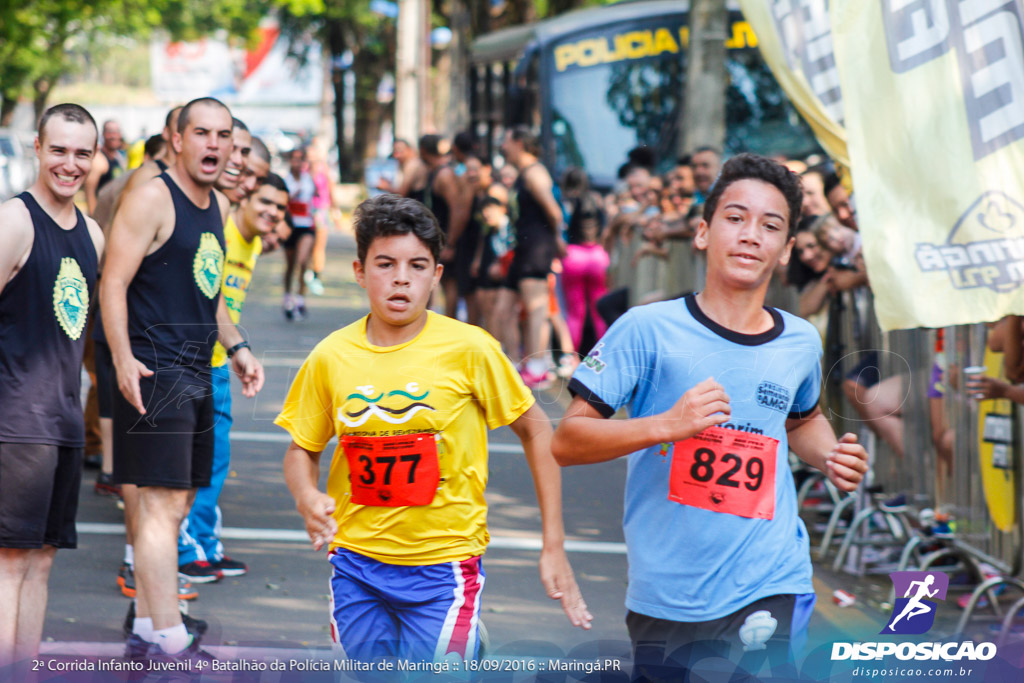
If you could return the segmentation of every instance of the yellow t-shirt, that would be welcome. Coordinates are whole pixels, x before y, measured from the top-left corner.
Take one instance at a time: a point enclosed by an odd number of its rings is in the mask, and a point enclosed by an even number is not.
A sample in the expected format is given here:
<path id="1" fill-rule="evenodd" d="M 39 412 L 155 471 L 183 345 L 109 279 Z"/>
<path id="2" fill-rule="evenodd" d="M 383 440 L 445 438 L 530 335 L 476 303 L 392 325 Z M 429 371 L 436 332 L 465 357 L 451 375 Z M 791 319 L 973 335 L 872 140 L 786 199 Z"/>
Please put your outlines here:
<path id="1" fill-rule="evenodd" d="M 276 424 L 287 430 L 297 445 L 312 452 L 322 451 L 333 436 L 340 437 L 330 464 L 327 491 L 337 502 L 335 515 L 339 530 L 330 547 L 342 547 L 386 563 L 401 565 L 422 565 L 461 560 L 484 553 L 488 540 L 484 492 L 488 477 L 487 430 L 512 423 L 532 406 L 535 400 L 494 338 L 479 328 L 430 312 L 424 329 L 412 341 L 394 347 L 377 347 L 366 339 L 366 317 L 330 335 L 315 347 L 297 374 Z M 382 436 L 427 433 L 439 435 L 437 446 L 440 482 L 431 504 L 420 506 L 390 507 L 360 505 L 351 501 L 350 468 L 340 441 L 343 436 Z"/>
<path id="2" fill-rule="evenodd" d="M 226 247 L 225 267 L 221 290 L 232 321 L 238 323 L 256 262 L 262 250 L 262 241 L 258 236 L 254 236 L 251 242 L 245 241 L 235 223 L 233 215 L 229 214 L 225 223 L 224 232 Z M 212 368 L 223 366 L 227 361 L 226 350 L 219 341 L 215 344 L 211 364 Z"/>

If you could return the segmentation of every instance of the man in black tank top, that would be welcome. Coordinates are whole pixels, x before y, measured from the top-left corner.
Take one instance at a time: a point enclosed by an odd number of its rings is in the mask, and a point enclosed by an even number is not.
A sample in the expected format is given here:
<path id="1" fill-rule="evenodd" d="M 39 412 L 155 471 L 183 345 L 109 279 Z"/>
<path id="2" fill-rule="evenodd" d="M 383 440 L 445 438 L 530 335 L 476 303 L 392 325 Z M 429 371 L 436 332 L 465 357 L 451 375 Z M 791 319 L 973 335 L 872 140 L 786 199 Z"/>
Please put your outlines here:
<path id="1" fill-rule="evenodd" d="M 517 126 L 507 132 L 501 152 L 519 171 L 510 202 L 510 214 L 516 237 L 515 255 L 509 273 L 509 284 L 519 290 L 521 302 L 527 313 L 527 324 L 523 339 L 524 366 L 521 370 L 525 383 L 532 388 L 545 384 L 548 367 L 542 341 L 544 327 L 550 324 L 547 282 L 553 260 L 565 249 L 561 235 L 563 227 L 562 211 L 554 197 L 552 178 L 538 158 L 539 149 L 536 137 L 524 126 Z"/>
<path id="2" fill-rule="evenodd" d="M 0 668 L 17 661 L 26 664 L 37 655 L 45 614 L 48 577 L 57 548 L 76 547 L 75 525 L 84 441 L 84 425 L 80 398 L 80 372 L 88 313 L 104 239 L 98 225 L 75 208 L 73 199 L 90 171 L 98 134 L 96 123 L 85 109 L 71 103 L 51 107 L 42 117 L 35 147 L 39 162 L 39 175 L 30 190 L 0 205 L 0 353 L 0 510 L 0 593 L 6 601 L 0 613 Z M 19 672 L 13 672 L 12 681 L 24 678 Z"/>
<path id="3" fill-rule="evenodd" d="M 445 299 L 445 314 L 449 317 L 456 318 L 458 299 L 455 258 L 457 243 L 466 226 L 469 216 L 469 204 L 473 198 L 466 196 L 461 182 L 447 162 L 447 155 L 443 154 L 440 148 L 442 140 L 438 135 L 428 134 L 420 138 L 420 155 L 429 171 L 422 201 L 436 217 L 446 238 L 440 258 L 445 270 L 441 281 Z M 472 259 L 469 254 L 466 265 Z"/>
<path id="4" fill-rule="evenodd" d="M 114 481 L 138 486 L 138 508 L 133 517 L 137 587 L 136 616 L 125 654 L 130 658 L 209 659 L 183 625 L 177 602 L 177 535 L 197 486 L 209 485 L 213 452 L 213 406 L 208 369 L 215 340 L 224 344 L 246 396 L 254 396 L 262 386 L 263 370 L 228 315 L 221 293 L 224 258 L 223 222 L 229 203 L 212 189 L 232 150 L 232 119 L 229 109 L 213 98 L 201 98 L 189 103 L 181 112 L 172 143 L 178 156 L 174 167 L 126 196 L 115 218 L 101 292 L 105 328 L 116 371 L 118 391 L 114 393 Z"/>

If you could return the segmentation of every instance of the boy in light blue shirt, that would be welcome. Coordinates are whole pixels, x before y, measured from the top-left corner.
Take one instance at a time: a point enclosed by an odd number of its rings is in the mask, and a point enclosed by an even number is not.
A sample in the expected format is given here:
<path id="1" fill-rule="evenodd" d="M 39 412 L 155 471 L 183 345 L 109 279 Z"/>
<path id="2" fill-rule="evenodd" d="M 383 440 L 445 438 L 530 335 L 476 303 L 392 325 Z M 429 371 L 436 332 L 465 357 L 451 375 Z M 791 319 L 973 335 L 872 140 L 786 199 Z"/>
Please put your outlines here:
<path id="1" fill-rule="evenodd" d="M 708 272 L 704 291 L 681 299 L 634 308 L 616 322 L 575 373 L 570 385 L 575 397 L 555 435 L 553 451 L 561 465 L 588 464 L 629 455 L 623 519 L 629 559 L 628 626 L 639 666 L 652 657 L 660 664 L 663 653 L 699 641 L 714 641 L 719 656 L 728 656 L 728 646 L 785 651 L 803 637 L 814 601 L 807 532 L 797 513 L 795 489 L 788 463 L 788 450 L 822 471 L 844 492 L 855 489 L 867 468 L 867 455 L 851 433 L 838 440 L 819 408 L 822 346 L 817 331 L 803 319 L 763 306 L 773 269 L 788 262 L 802 198 L 798 176 L 768 159 L 743 153 L 727 162 L 707 199 L 694 244 L 707 252 Z M 628 411 L 627 420 L 607 420 L 622 406 Z"/>

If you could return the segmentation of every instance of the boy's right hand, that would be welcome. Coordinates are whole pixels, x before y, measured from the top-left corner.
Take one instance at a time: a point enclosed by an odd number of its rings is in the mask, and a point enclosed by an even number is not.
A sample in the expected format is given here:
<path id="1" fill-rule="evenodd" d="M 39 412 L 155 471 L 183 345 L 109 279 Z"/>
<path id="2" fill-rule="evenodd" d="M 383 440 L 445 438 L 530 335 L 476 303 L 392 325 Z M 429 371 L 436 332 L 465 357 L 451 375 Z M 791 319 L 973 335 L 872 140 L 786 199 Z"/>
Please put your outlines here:
<path id="1" fill-rule="evenodd" d="M 330 496 L 318 490 L 301 499 L 297 505 L 298 512 L 303 516 L 307 533 L 315 550 L 319 550 L 333 540 L 338 530 L 337 523 L 333 516 L 335 509 L 335 500 Z"/>
<path id="2" fill-rule="evenodd" d="M 665 420 L 663 441 L 672 443 L 687 439 L 701 432 L 706 428 L 724 423 L 731 417 L 730 400 L 723 387 L 710 376 L 686 392 L 669 411 L 661 415 Z"/>

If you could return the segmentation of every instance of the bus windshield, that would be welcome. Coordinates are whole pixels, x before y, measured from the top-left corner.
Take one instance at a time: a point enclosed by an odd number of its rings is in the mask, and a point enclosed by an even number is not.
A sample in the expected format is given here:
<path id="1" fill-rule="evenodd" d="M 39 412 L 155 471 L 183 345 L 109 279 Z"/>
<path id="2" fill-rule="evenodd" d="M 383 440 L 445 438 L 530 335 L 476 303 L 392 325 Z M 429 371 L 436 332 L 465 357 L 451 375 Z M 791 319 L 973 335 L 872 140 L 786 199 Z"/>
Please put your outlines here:
<path id="1" fill-rule="evenodd" d="M 554 139 L 556 174 L 574 165 L 585 168 L 596 186 L 612 186 L 630 148 L 645 144 L 655 150 L 663 172 L 675 162 L 679 131 L 678 123 L 686 78 L 685 51 L 678 49 L 677 30 L 634 28 L 630 33 L 616 27 L 553 45 L 554 67 L 550 80 L 551 130 Z M 794 110 L 755 48 L 730 49 L 727 54 L 728 85 L 726 99 L 726 155 L 747 151 L 790 156 L 804 156 L 819 151 L 811 131 Z"/>

